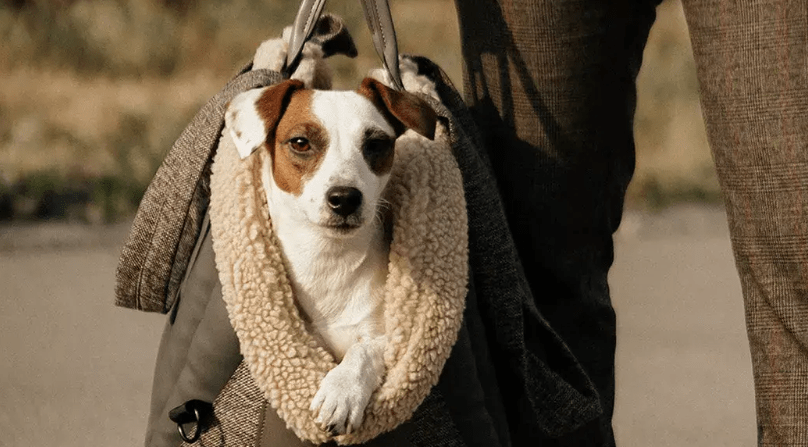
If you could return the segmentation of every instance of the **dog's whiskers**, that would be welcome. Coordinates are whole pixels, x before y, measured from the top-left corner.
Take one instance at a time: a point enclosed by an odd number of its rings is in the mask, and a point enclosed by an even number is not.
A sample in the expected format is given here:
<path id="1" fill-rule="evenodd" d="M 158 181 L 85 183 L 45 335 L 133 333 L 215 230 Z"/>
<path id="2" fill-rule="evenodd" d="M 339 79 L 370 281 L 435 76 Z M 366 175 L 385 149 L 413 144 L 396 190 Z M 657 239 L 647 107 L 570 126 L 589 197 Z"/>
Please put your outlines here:
<path id="1" fill-rule="evenodd" d="M 385 215 L 389 213 L 392 208 L 391 202 L 385 199 L 380 197 L 378 200 L 377 206 L 374 215 L 373 222 L 381 227 L 384 223 L 384 219 Z"/>
<path id="2" fill-rule="evenodd" d="M 383 208 L 387 210 L 391 209 L 392 205 L 392 203 L 388 200 L 382 197 L 379 197 L 378 202 L 378 207 Z"/>

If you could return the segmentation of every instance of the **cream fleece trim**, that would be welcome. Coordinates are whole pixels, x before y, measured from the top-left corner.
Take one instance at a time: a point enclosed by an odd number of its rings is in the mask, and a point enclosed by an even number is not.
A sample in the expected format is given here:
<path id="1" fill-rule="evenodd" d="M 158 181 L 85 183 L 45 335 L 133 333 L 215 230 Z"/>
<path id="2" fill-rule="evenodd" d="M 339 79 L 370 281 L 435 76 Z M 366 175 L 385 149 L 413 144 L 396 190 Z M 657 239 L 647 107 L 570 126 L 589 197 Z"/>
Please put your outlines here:
<path id="1" fill-rule="evenodd" d="M 224 296 L 231 322 L 240 341 L 241 351 L 253 377 L 270 404 L 298 437 L 316 443 L 334 440 L 340 444 L 354 444 L 364 442 L 392 429 L 409 419 L 436 383 L 454 344 L 462 321 L 468 277 L 468 245 L 466 208 L 460 171 L 452 154 L 447 129 L 439 124 L 434 142 L 408 131 L 397 140 L 395 160 L 385 198 L 391 203 L 393 230 L 385 298 L 385 324 L 389 342 L 385 352 L 386 378 L 369 403 L 362 426 L 351 434 L 332 438 L 317 427 L 309 407 L 322 379 L 336 364 L 333 358 L 306 329 L 295 302 L 278 242 L 272 230 L 260 175 L 261 166 L 269 161 L 268 152 L 260 150 L 241 161 L 228 131 L 223 133 L 212 167 L 210 211 L 214 249 Z"/>
<path id="2" fill-rule="evenodd" d="M 467 282 L 467 221 L 460 173 L 449 148 L 445 129 L 441 127 L 434 143 L 409 132 L 399 139 L 388 195 L 394 220 L 385 305 L 386 331 L 390 341 L 385 353 L 386 379 L 372 399 L 360 429 L 351 434 L 335 438 L 339 444 L 361 443 L 392 429 L 408 419 L 437 382 L 441 371 L 455 341 L 462 319 Z M 210 212 L 216 261 L 230 318 L 241 344 L 242 353 L 256 382 L 272 406 L 300 438 L 321 444 L 331 439 L 314 424 L 314 416 L 308 408 L 322 378 L 336 365 L 333 358 L 306 329 L 294 301 L 279 246 L 271 227 L 260 179 L 260 167 L 270 159 L 266 151 L 260 151 L 241 162 L 229 136 L 224 136 L 212 167 Z"/>

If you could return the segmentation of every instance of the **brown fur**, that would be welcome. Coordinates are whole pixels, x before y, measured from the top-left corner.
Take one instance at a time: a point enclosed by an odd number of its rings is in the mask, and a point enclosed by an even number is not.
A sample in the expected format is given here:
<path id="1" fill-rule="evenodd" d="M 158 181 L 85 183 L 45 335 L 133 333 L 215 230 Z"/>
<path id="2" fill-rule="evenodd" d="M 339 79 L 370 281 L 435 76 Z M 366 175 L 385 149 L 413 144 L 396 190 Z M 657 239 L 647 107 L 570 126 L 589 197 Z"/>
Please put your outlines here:
<path id="1" fill-rule="evenodd" d="M 304 182 L 317 168 L 328 146 L 327 135 L 316 117 L 310 113 L 311 107 L 312 91 L 304 89 L 304 84 L 296 80 L 287 80 L 265 91 L 256 103 L 256 108 L 265 125 L 267 140 L 265 144 L 271 155 L 273 177 L 276 184 L 281 190 L 297 196 L 301 193 Z M 295 137 L 303 137 L 310 141 L 310 151 L 302 155 L 294 153 L 289 144 L 289 140 Z"/>
<path id="2" fill-rule="evenodd" d="M 306 179 L 312 176 L 319 166 L 328 148 L 329 142 L 327 134 L 321 123 L 311 112 L 312 90 L 298 90 L 292 95 L 288 105 L 275 130 L 274 137 L 268 145 L 272 161 L 272 170 L 275 183 L 280 189 L 296 196 L 300 195 Z M 292 150 L 289 140 L 301 136 L 309 141 L 309 150 L 303 154 L 297 154 Z"/>
<path id="3" fill-rule="evenodd" d="M 266 90 L 256 102 L 256 108 L 260 118 L 264 121 L 266 133 L 268 137 L 266 141 L 272 141 L 272 137 L 277 125 L 290 101 L 293 93 L 304 88 L 303 82 L 296 80 L 287 80 L 272 87 Z"/>
<path id="4" fill-rule="evenodd" d="M 371 78 L 365 78 L 361 84 L 357 92 L 366 97 L 379 109 L 398 135 L 402 134 L 407 128 L 411 129 L 430 140 L 434 139 L 437 116 L 433 109 L 424 101 L 411 93 L 394 90 Z"/>

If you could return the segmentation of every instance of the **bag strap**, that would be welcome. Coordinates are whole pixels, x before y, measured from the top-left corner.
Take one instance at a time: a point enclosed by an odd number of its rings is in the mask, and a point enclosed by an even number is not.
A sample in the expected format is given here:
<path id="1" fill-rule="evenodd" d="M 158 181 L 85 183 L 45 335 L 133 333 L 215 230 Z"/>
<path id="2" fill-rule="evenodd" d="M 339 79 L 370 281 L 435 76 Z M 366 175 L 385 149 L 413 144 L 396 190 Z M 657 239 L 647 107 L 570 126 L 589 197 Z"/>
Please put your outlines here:
<path id="1" fill-rule="evenodd" d="M 404 90 L 398 63 L 398 49 L 396 35 L 388 0 L 361 0 L 365 17 L 371 33 L 373 43 L 378 55 L 382 59 L 383 66 L 390 76 L 394 88 L 398 90 Z M 293 24 L 284 72 L 287 76 L 293 72 L 300 60 L 303 46 L 312 34 L 327 0 L 302 0 L 298 13 Z"/>
<path id="2" fill-rule="evenodd" d="M 404 90 L 399 69 L 398 50 L 396 35 L 390 10 L 388 0 L 361 0 L 366 19 L 371 32 L 372 39 L 375 48 L 383 63 L 385 70 L 389 73 L 394 86 L 398 90 Z"/>
<path id="3" fill-rule="evenodd" d="M 289 77 L 295 70 L 300 61 L 304 44 L 311 36 L 314 30 L 317 20 L 322 13 L 326 0 L 302 0 L 299 9 L 292 26 L 292 32 L 289 41 L 289 46 L 287 54 L 286 65 L 283 71 L 285 76 Z"/>

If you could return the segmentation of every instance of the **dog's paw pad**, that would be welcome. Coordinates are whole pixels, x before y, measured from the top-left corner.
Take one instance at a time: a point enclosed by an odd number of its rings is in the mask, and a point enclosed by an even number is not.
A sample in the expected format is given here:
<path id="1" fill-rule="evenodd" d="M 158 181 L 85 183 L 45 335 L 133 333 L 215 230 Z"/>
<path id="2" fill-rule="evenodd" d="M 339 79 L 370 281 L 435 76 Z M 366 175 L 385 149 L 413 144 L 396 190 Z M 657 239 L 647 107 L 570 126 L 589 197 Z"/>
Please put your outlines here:
<path id="1" fill-rule="evenodd" d="M 310 409 L 316 414 L 315 421 L 320 428 L 332 435 L 339 435 L 349 433 L 358 428 L 362 421 L 365 409 L 369 401 L 372 391 L 368 385 L 363 383 L 360 378 L 345 368 L 338 366 L 327 374 L 321 383 L 318 391 L 312 401 Z"/>

